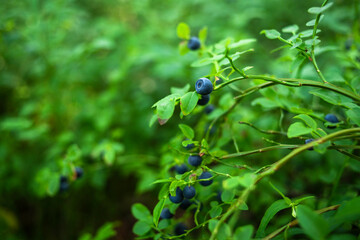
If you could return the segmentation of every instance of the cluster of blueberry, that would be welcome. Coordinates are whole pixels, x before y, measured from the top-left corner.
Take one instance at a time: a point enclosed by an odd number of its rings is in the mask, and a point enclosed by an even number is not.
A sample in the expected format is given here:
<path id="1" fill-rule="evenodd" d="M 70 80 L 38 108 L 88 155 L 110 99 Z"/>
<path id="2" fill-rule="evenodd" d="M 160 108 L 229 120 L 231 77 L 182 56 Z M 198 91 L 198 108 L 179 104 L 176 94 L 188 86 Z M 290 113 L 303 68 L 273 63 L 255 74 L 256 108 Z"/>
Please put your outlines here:
<path id="1" fill-rule="evenodd" d="M 333 114 L 327 114 L 324 119 L 328 122 L 334 124 L 339 123 L 339 121 L 337 117 Z M 307 144 L 315 140 L 311 138 L 305 140 L 305 144 Z M 326 127 L 330 128 L 334 128 L 336 127 L 332 125 L 330 125 Z M 309 147 L 311 148 L 308 148 L 308 150 L 313 150 L 313 147 Z"/>
<path id="2" fill-rule="evenodd" d="M 67 177 L 65 176 L 61 176 L 60 179 L 60 192 L 62 192 L 66 191 L 69 187 L 69 185 L 70 185 Z M 84 173 L 82 168 L 80 167 L 75 167 L 75 177 L 73 178 L 77 179 L 81 178 L 83 176 L 83 172 Z"/>

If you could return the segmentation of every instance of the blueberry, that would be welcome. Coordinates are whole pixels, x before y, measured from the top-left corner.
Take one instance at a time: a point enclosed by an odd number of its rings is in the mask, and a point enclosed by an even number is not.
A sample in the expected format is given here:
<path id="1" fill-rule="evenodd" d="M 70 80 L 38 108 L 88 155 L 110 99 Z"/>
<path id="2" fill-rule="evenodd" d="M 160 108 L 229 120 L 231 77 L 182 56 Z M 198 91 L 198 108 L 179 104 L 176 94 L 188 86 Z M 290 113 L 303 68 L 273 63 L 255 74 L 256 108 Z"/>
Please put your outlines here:
<path id="1" fill-rule="evenodd" d="M 207 179 L 211 178 L 212 176 L 213 175 L 209 172 L 203 172 L 198 178 L 198 180 Z M 200 185 L 204 186 L 208 186 L 212 184 L 213 182 L 212 178 L 211 180 L 205 181 L 199 181 Z"/>
<path id="2" fill-rule="evenodd" d="M 179 223 L 175 225 L 174 231 L 175 235 L 181 235 L 186 233 L 185 231 L 188 229 L 186 225 L 182 223 Z"/>
<path id="3" fill-rule="evenodd" d="M 164 208 L 161 213 L 160 216 L 162 219 L 169 219 L 173 217 L 173 215 L 170 211 L 169 208 Z"/>
<path id="4" fill-rule="evenodd" d="M 325 116 L 325 120 L 332 123 L 338 123 L 339 121 L 337 117 L 333 114 L 328 114 Z"/>
<path id="5" fill-rule="evenodd" d="M 189 170 L 186 164 L 180 164 L 182 165 L 177 165 L 175 166 L 175 170 L 178 174 L 182 174 L 188 171 Z"/>
<path id="6" fill-rule="evenodd" d="M 314 141 L 314 139 L 306 139 L 305 142 L 305 144 L 307 144 Z M 308 149 L 308 150 L 312 150 L 315 148 L 311 147 L 309 148 Z"/>
<path id="7" fill-rule="evenodd" d="M 216 77 L 216 85 L 218 85 L 224 82 L 222 78 L 218 77 Z"/>
<path id="8" fill-rule="evenodd" d="M 215 110 L 215 106 L 211 104 L 205 107 L 205 113 L 208 114 L 209 114 Z"/>
<path id="9" fill-rule="evenodd" d="M 195 85 L 196 92 L 202 95 L 206 95 L 211 93 L 213 89 L 213 85 L 211 81 L 207 78 L 201 78 L 199 79 L 198 79 Z"/>
<path id="10" fill-rule="evenodd" d="M 196 193 L 196 191 L 194 187 L 192 186 L 185 186 L 183 190 L 183 194 L 184 198 L 190 199 L 194 197 Z"/>
<path id="11" fill-rule="evenodd" d="M 61 176 L 60 179 L 60 192 L 62 192 L 66 191 L 69 187 L 69 185 L 67 177 L 63 176 Z"/>
<path id="12" fill-rule="evenodd" d="M 188 48 L 192 50 L 196 50 L 200 48 L 201 44 L 199 39 L 196 37 L 191 37 L 189 41 L 188 42 Z"/>
<path id="13" fill-rule="evenodd" d="M 184 199 L 182 190 L 178 187 L 176 190 L 176 194 L 175 196 L 171 196 L 169 193 L 169 198 L 171 202 L 175 203 L 179 203 L 183 201 L 183 199 Z"/>
<path id="14" fill-rule="evenodd" d="M 202 161 L 202 158 L 198 155 L 191 155 L 190 157 L 189 155 L 188 162 L 189 164 L 193 166 L 195 166 L 195 167 L 200 165 Z"/>
<path id="15" fill-rule="evenodd" d="M 179 206 L 181 208 L 185 210 L 191 206 L 193 203 L 194 205 L 194 202 L 189 200 L 190 199 L 186 199 L 186 197 Z"/>
<path id="16" fill-rule="evenodd" d="M 186 144 L 185 149 L 190 150 L 194 148 L 196 146 L 192 143 L 187 145 Z"/>
<path id="17" fill-rule="evenodd" d="M 199 99 L 197 104 L 202 106 L 206 105 L 209 101 L 210 99 L 210 95 L 208 94 L 206 95 L 201 95 L 201 99 Z"/>
<path id="18" fill-rule="evenodd" d="M 216 197 L 218 202 L 221 203 L 222 203 L 221 194 L 222 196 L 222 191 L 218 191 L 217 196 Z"/>
<path id="19" fill-rule="evenodd" d="M 75 168 L 76 176 L 77 179 L 82 177 L 83 175 L 83 169 L 81 167 L 77 167 Z"/>

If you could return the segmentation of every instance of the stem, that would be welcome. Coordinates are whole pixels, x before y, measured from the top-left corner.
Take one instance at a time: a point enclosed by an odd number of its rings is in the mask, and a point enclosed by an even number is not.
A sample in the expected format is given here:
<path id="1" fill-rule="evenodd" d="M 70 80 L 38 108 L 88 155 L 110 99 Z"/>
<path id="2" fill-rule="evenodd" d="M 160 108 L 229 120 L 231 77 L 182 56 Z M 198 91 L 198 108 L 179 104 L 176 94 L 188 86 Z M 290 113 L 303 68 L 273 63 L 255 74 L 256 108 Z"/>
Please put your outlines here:
<path id="1" fill-rule="evenodd" d="M 258 149 L 244 152 L 235 153 L 226 155 L 221 157 L 220 159 L 226 159 L 240 157 L 246 156 L 258 153 L 266 152 L 279 149 L 294 149 L 298 147 L 298 145 L 290 145 L 280 144 L 282 145 L 271 146 Z"/>
<path id="2" fill-rule="evenodd" d="M 262 133 L 269 134 L 282 135 L 286 136 L 287 134 L 288 133 L 282 132 L 271 130 L 264 130 L 260 129 L 252 124 L 247 122 L 240 121 L 239 124 L 244 124 L 249 126 Z"/>

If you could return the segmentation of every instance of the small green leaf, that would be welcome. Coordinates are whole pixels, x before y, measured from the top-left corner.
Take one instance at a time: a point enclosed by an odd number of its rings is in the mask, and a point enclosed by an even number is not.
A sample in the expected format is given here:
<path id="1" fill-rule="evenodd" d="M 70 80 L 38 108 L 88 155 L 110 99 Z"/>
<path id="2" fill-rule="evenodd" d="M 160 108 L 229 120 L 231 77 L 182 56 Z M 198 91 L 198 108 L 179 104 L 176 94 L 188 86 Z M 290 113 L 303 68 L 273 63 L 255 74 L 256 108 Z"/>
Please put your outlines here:
<path id="1" fill-rule="evenodd" d="M 294 49 L 298 47 L 302 44 L 302 42 L 301 38 L 297 38 L 293 41 L 292 42 L 293 44 L 290 49 Z"/>
<path id="2" fill-rule="evenodd" d="M 132 213 L 135 218 L 139 220 L 144 220 L 148 218 L 149 217 L 151 217 L 151 213 L 150 212 L 147 208 L 147 207 L 142 204 L 138 203 L 136 203 L 132 205 L 131 210 Z"/>
<path id="3" fill-rule="evenodd" d="M 190 140 L 194 138 L 194 130 L 189 126 L 185 124 L 180 124 L 178 125 L 182 132 L 185 136 L 187 138 Z"/>
<path id="4" fill-rule="evenodd" d="M 235 195 L 235 194 L 234 190 L 224 190 L 221 195 L 221 200 L 224 202 L 230 202 L 234 199 Z"/>
<path id="5" fill-rule="evenodd" d="M 153 211 L 153 221 L 156 227 L 157 227 L 160 217 L 161 211 L 163 210 L 165 203 L 165 198 L 164 198 L 160 200 L 155 207 Z"/>
<path id="6" fill-rule="evenodd" d="M 329 226 L 325 219 L 320 215 L 311 210 L 309 207 L 303 205 L 299 205 L 297 208 L 297 217 L 299 221 L 299 223 L 301 227 L 304 231 L 311 239 L 318 240 L 325 239 L 326 236 L 329 232 Z"/>
<path id="7" fill-rule="evenodd" d="M 203 27 L 199 32 L 199 37 L 200 41 L 204 43 L 206 41 L 207 35 L 207 27 Z"/>
<path id="8" fill-rule="evenodd" d="M 98 229 L 96 235 L 93 239 L 94 240 L 105 240 L 110 238 L 111 237 L 115 236 L 117 232 L 113 229 L 119 224 L 117 222 L 113 223 L 109 222 L 111 223 L 105 223 L 102 227 Z"/>
<path id="9" fill-rule="evenodd" d="M 277 39 L 282 35 L 276 30 L 273 29 L 269 30 L 263 30 L 259 33 L 261 34 L 265 34 L 265 36 L 269 39 Z"/>
<path id="10" fill-rule="evenodd" d="M 341 224 L 345 222 L 352 222 L 360 219 L 360 197 L 357 197 L 345 203 L 337 210 L 336 214 L 332 217 L 331 222 L 330 220 L 332 229 L 334 229 Z"/>
<path id="11" fill-rule="evenodd" d="M 355 107 L 351 109 L 347 111 L 346 110 L 346 114 L 350 119 L 352 121 L 359 126 L 360 126 L 360 107 Z"/>
<path id="12" fill-rule="evenodd" d="M 291 33 L 295 34 L 299 29 L 298 25 L 294 24 L 295 25 L 291 25 L 283 28 L 282 31 L 282 32 L 287 33 Z"/>
<path id="13" fill-rule="evenodd" d="M 178 47 L 179 53 L 180 55 L 184 55 L 190 51 L 190 50 L 187 45 L 187 41 L 184 41 L 180 42 Z"/>
<path id="14" fill-rule="evenodd" d="M 308 134 L 312 132 L 312 129 L 307 127 L 301 122 L 297 122 L 292 124 L 291 124 L 289 128 L 288 129 L 287 135 L 290 139 L 291 138 L 299 136 Z"/>
<path id="15" fill-rule="evenodd" d="M 300 119 L 307 125 L 307 126 L 312 128 L 314 131 L 317 127 L 317 124 L 314 119 L 313 119 L 309 116 L 305 114 L 301 114 L 296 116 L 293 118 Z"/>
<path id="16" fill-rule="evenodd" d="M 222 208 L 220 206 L 216 206 L 212 208 L 209 212 L 209 213 L 212 219 L 213 218 L 218 217 L 222 212 Z"/>
<path id="17" fill-rule="evenodd" d="M 324 6 L 322 7 L 313 7 L 308 9 L 308 13 L 312 14 L 316 14 L 317 15 L 322 13 L 332 6 L 333 4 L 334 3 L 329 3 Z"/>
<path id="18" fill-rule="evenodd" d="M 311 27 L 315 25 L 316 19 L 313 19 L 309 21 L 306 23 L 306 27 L 307 26 Z M 324 15 L 321 15 L 320 20 L 319 18 L 319 22 L 323 19 Z"/>
<path id="19" fill-rule="evenodd" d="M 190 87 L 190 84 L 187 84 L 182 88 L 171 87 L 171 89 L 170 90 L 172 94 L 179 94 L 181 96 L 185 94 L 189 91 Z"/>
<path id="20" fill-rule="evenodd" d="M 265 230 L 268 224 L 273 217 L 280 211 L 287 208 L 291 208 L 290 207 L 285 201 L 286 200 L 280 199 L 282 200 L 278 200 L 271 204 L 271 205 L 266 211 L 260 223 L 260 225 L 258 229 L 256 234 L 256 238 L 266 237 L 265 236 Z"/>
<path id="21" fill-rule="evenodd" d="M 137 235 L 141 236 L 146 234 L 146 233 L 150 231 L 151 227 L 147 222 L 142 221 L 138 221 L 138 223 L 137 221 L 133 227 L 133 232 Z"/>
<path id="22" fill-rule="evenodd" d="M 251 225 L 245 225 L 247 226 L 242 226 L 237 228 L 234 234 L 234 239 L 249 240 L 251 239 L 254 229 L 255 228 Z"/>
<path id="23" fill-rule="evenodd" d="M 185 23 L 182 22 L 178 24 L 177 29 L 177 34 L 179 38 L 187 40 L 190 39 L 190 27 Z"/>
<path id="24" fill-rule="evenodd" d="M 237 48 L 241 46 L 246 45 L 251 43 L 256 42 L 256 39 L 252 39 L 254 38 L 250 39 L 244 39 L 240 40 L 237 42 L 229 44 L 228 47 L 230 49 Z"/>
<path id="25" fill-rule="evenodd" d="M 175 100 L 173 99 L 167 99 L 157 104 L 157 112 L 158 120 L 160 124 L 161 125 L 165 124 L 171 117 L 173 115 L 175 108 Z"/>
<path id="26" fill-rule="evenodd" d="M 189 114 L 193 111 L 197 104 L 199 98 L 197 93 L 195 92 L 189 92 L 180 98 L 180 107 L 182 112 L 185 116 Z"/>

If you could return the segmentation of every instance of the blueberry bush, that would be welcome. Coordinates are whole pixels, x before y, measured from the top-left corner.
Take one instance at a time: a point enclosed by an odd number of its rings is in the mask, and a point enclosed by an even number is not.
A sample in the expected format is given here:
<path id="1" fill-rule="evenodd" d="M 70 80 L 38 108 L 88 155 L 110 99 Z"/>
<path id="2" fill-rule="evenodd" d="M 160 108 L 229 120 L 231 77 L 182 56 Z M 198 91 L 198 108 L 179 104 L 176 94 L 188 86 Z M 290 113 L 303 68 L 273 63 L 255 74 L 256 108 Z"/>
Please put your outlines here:
<path id="1" fill-rule="evenodd" d="M 178 114 L 181 121 L 178 132 L 163 149 L 160 178 L 152 183 L 159 185 L 158 202 L 151 211 L 141 203 L 132 205 L 132 212 L 137 221 L 132 229 L 139 239 L 271 239 L 358 239 L 360 232 L 359 162 L 360 158 L 360 66 L 357 58 L 359 43 L 359 1 L 354 1 L 351 47 L 347 41 L 343 46 L 322 40 L 323 33 L 322 24 L 333 25 L 331 21 L 326 22 L 327 13 L 335 12 L 337 3 L 326 0 L 307 10 L 307 23 L 285 25 L 280 29 L 266 29 L 261 31 L 260 36 L 276 42 L 272 60 L 268 64 L 276 70 L 260 74 L 258 68 L 249 55 L 256 54 L 254 38 L 226 38 L 217 42 L 207 41 L 207 28 L 202 28 L 196 38 L 190 26 L 183 22 L 177 25 L 177 34 L 180 40 L 179 53 L 185 56 L 190 51 L 197 51 L 198 58 L 188 66 L 203 69 L 203 75 L 197 79 L 189 79 L 183 86 L 170 88 L 171 93 L 153 104 L 154 114 L 149 125 L 159 123 L 165 129 L 173 116 Z"/>

